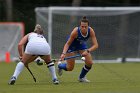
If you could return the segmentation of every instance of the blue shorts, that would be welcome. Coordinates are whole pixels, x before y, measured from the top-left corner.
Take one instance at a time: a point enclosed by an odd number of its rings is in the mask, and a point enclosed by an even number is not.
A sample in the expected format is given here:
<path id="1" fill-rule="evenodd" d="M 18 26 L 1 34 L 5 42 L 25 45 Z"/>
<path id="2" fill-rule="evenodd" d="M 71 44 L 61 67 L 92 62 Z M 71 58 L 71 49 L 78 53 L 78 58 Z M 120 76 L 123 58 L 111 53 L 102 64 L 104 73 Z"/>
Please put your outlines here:
<path id="1" fill-rule="evenodd" d="M 67 50 L 68 53 L 76 51 L 83 50 L 87 49 L 87 45 L 86 42 L 81 43 L 77 41 L 74 41 L 69 47 L 68 52 Z"/>

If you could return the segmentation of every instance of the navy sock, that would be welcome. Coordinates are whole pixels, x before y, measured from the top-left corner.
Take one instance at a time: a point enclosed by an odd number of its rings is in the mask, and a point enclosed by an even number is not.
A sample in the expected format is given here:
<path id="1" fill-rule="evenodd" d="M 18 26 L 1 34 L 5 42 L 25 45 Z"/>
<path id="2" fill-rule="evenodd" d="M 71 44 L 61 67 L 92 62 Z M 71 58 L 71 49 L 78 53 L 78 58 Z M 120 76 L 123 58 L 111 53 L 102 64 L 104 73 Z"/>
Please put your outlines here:
<path id="1" fill-rule="evenodd" d="M 79 78 L 84 78 L 87 73 L 88 73 L 91 68 L 92 67 L 89 67 L 85 65 L 82 69 L 82 70 L 80 74 Z"/>
<path id="2" fill-rule="evenodd" d="M 67 71 L 66 65 L 68 64 L 65 63 L 60 63 L 58 66 L 58 68 L 63 69 L 66 71 Z"/>

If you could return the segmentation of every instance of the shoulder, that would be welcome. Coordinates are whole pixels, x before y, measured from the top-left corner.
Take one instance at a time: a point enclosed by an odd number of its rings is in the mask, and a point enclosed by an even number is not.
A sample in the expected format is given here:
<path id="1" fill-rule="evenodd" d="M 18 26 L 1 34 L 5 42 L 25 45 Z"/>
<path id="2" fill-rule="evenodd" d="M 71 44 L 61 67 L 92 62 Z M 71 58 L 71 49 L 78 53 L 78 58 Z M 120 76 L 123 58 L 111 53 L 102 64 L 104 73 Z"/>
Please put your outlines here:
<path id="1" fill-rule="evenodd" d="M 26 38 L 33 37 L 31 36 L 37 33 L 31 32 L 27 34 L 22 38 Z"/>
<path id="2" fill-rule="evenodd" d="M 95 34 L 94 29 L 91 27 L 89 27 L 91 36 L 94 36 Z"/>
<path id="3" fill-rule="evenodd" d="M 28 41 L 28 36 L 29 38 L 30 33 L 26 34 L 20 41 L 19 44 L 26 44 L 24 43 Z"/>
<path id="4" fill-rule="evenodd" d="M 72 30 L 75 31 L 79 30 L 78 29 L 78 27 L 76 27 Z"/>
<path id="5" fill-rule="evenodd" d="M 38 34 L 34 32 L 31 32 L 26 35 L 30 36 L 37 36 Z"/>
<path id="6" fill-rule="evenodd" d="M 92 32 L 93 31 L 95 30 L 93 28 L 89 26 L 89 28 Z"/>
<path id="7" fill-rule="evenodd" d="M 76 38 L 78 33 L 78 31 L 77 33 L 78 27 L 75 27 L 72 31 L 70 35 L 70 37 Z"/>
<path id="8" fill-rule="evenodd" d="M 31 33 L 29 33 L 24 36 L 24 37 L 28 37 Z"/>
<path id="9" fill-rule="evenodd" d="M 72 34 L 76 35 L 77 33 L 78 27 L 75 27 L 71 33 Z"/>
<path id="10" fill-rule="evenodd" d="M 27 34 L 30 34 L 28 35 L 36 34 L 38 33 L 31 32 Z"/>

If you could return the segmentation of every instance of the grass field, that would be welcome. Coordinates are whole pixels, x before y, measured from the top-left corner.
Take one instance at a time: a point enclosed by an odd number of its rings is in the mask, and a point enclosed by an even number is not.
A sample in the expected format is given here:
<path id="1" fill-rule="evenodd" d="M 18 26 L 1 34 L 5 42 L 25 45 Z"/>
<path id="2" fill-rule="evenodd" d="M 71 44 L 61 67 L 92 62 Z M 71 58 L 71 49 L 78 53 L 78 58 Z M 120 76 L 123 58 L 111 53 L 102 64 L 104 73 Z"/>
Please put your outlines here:
<path id="1" fill-rule="evenodd" d="M 60 83 L 59 85 L 54 85 L 52 84 L 50 75 L 46 66 L 47 65 L 39 66 L 35 65 L 37 64 L 32 63 L 29 65 L 37 80 L 37 82 L 35 83 L 32 78 L 29 72 L 25 68 L 23 71 L 19 76 L 19 77 L 16 82 L 15 85 L 8 85 L 8 82 L 15 69 L 16 63 L 10 63 L 8 64 L 4 62 L 1 62 L 0 65 L 0 93 L 140 93 L 140 63 L 123 63 L 125 64 L 119 63 L 108 63 L 104 64 L 104 63 L 97 64 L 97 63 L 93 65 L 94 69 L 93 69 L 88 73 L 87 78 L 92 82 L 88 83 L 79 83 L 77 80 L 81 69 L 83 65 L 84 64 L 76 64 L 75 69 L 71 72 L 64 72 L 62 76 L 58 76 Z"/>

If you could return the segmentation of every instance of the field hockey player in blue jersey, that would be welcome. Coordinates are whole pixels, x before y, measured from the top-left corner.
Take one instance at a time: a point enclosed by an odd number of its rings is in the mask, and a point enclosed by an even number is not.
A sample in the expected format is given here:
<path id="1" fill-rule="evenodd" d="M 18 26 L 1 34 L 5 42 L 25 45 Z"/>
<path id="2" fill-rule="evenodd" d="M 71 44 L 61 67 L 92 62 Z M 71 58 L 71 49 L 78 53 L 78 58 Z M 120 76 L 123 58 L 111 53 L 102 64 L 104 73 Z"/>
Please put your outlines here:
<path id="1" fill-rule="evenodd" d="M 87 18 L 86 17 L 85 15 L 80 21 L 80 26 L 74 28 L 69 37 L 67 41 L 64 46 L 63 51 L 60 57 L 61 62 L 60 60 L 58 63 L 58 75 L 62 76 L 62 72 L 63 70 L 68 71 L 72 71 L 74 69 L 75 63 L 75 58 L 69 59 L 68 59 L 66 63 L 62 63 L 61 61 L 63 61 L 65 57 L 73 56 L 77 54 L 78 53 L 80 53 L 84 58 L 85 56 L 85 65 L 84 65 L 78 78 L 78 81 L 81 82 L 90 82 L 86 77 L 87 73 L 89 72 L 92 67 L 93 61 L 91 54 L 91 52 L 95 51 L 98 47 L 98 43 L 96 38 L 94 30 L 89 26 L 89 22 Z M 92 44 L 92 46 L 88 48 L 87 45 L 87 41 L 90 37 Z"/>

